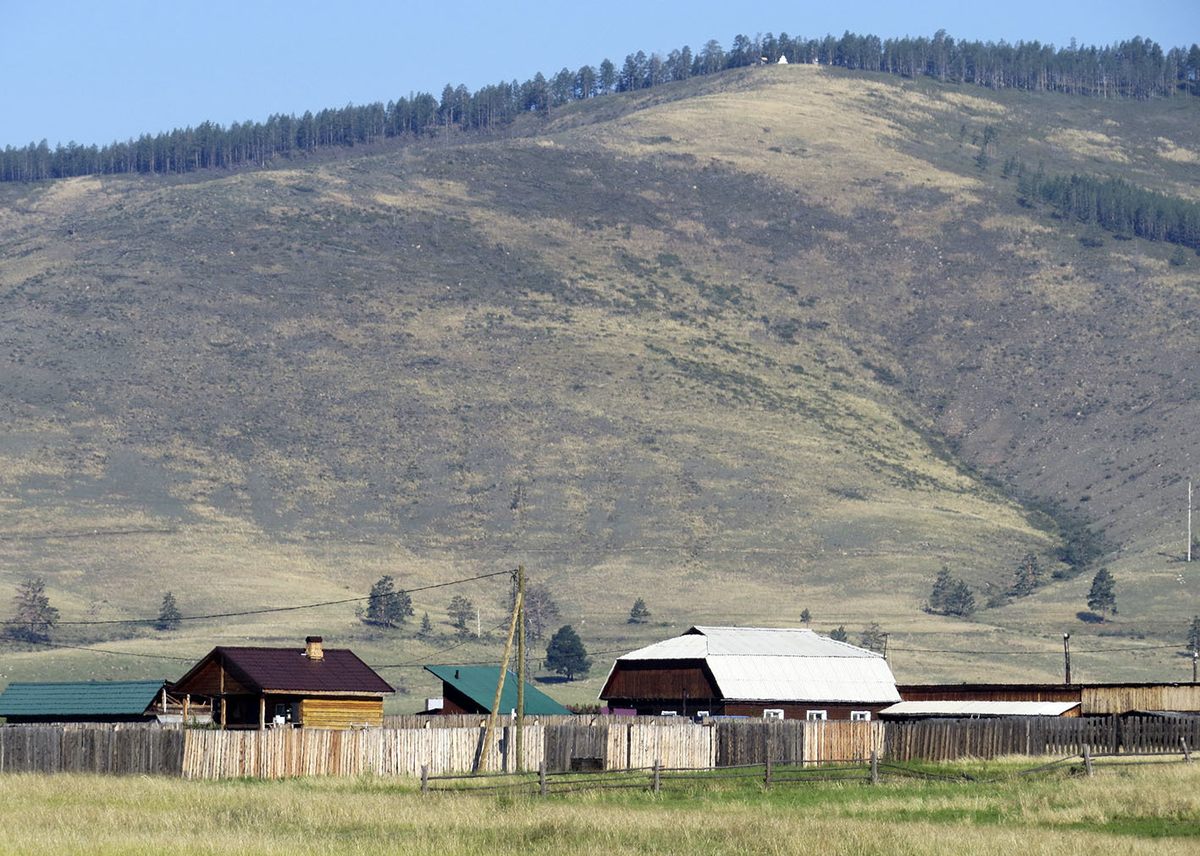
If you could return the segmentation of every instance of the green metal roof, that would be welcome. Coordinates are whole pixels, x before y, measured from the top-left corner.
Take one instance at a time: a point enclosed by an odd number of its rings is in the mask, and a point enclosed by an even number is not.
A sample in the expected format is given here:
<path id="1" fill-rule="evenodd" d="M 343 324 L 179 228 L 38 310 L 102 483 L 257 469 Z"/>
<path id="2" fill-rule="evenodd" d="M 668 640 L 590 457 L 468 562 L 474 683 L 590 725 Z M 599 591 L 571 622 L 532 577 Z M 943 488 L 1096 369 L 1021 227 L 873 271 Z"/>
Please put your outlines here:
<path id="1" fill-rule="evenodd" d="M 161 692 L 165 683 L 162 679 L 145 681 L 44 683 L 26 682 L 11 682 L 0 696 L 0 717 L 19 717 L 139 716 L 143 714 Z"/>
<path id="2" fill-rule="evenodd" d="M 426 666 L 425 668 L 445 683 L 461 692 L 484 709 L 490 711 L 495 698 L 495 692 L 500 671 L 498 667 L 480 666 Z M 530 715 L 572 715 L 570 711 L 530 684 L 525 682 L 525 714 Z M 506 674 L 499 709 L 499 713 L 508 713 L 517 707 L 517 677 L 509 670 Z"/>

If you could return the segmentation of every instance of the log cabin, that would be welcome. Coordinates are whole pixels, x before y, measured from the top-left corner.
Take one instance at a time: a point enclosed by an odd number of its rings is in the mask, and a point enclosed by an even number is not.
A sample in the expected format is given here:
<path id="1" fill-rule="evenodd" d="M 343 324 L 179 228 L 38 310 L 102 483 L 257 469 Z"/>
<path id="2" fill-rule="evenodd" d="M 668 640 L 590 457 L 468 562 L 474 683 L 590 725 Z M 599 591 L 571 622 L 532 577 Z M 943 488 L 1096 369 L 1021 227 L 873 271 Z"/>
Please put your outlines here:
<path id="1" fill-rule="evenodd" d="M 383 726 L 383 697 L 395 690 L 349 649 L 324 649 L 322 637 L 308 636 L 304 648 L 282 648 L 217 646 L 174 684 L 173 693 L 184 698 L 185 709 L 196 699 L 212 704 L 213 722 L 223 728 L 297 727 L 335 730 Z"/>

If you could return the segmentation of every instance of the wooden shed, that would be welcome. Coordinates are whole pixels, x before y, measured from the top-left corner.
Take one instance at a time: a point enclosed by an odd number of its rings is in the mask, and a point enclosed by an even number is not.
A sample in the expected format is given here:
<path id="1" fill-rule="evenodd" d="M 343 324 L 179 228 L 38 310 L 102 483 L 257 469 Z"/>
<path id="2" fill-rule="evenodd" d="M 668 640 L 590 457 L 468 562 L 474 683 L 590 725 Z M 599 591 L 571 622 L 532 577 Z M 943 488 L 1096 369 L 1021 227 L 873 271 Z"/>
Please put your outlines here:
<path id="1" fill-rule="evenodd" d="M 211 702 L 214 722 L 224 728 L 301 727 L 323 729 L 344 729 L 383 725 L 383 697 L 395 690 L 349 649 L 324 649 L 321 637 L 309 636 L 305 648 L 216 647 L 175 683 L 174 692 L 184 698 L 185 708 L 195 700 Z"/>
<path id="2" fill-rule="evenodd" d="M 899 690 L 903 701 L 1062 702 L 1072 702 L 1078 705 L 1078 716 L 1122 715 L 1148 711 L 1170 711 L 1200 714 L 1200 683 L 1143 683 L 1040 684 L 994 684 L 978 683 L 918 685 L 900 685 Z"/>

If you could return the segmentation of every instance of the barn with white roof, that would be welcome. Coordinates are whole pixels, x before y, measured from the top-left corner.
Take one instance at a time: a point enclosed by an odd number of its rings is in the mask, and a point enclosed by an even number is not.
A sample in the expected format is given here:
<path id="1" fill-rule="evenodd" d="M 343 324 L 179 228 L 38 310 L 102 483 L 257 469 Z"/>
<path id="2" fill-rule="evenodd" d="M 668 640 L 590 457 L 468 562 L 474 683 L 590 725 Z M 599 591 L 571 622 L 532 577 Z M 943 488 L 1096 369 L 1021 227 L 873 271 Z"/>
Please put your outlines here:
<path id="1" fill-rule="evenodd" d="M 626 654 L 614 663 L 599 697 L 614 712 L 656 715 L 667 712 L 691 717 L 699 714 L 797 719 L 874 719 L 880 709 L 901 700 L 886 659 L 872 651 L 822 636 L 811 630 L 696 626 L 681 635 Z"/>

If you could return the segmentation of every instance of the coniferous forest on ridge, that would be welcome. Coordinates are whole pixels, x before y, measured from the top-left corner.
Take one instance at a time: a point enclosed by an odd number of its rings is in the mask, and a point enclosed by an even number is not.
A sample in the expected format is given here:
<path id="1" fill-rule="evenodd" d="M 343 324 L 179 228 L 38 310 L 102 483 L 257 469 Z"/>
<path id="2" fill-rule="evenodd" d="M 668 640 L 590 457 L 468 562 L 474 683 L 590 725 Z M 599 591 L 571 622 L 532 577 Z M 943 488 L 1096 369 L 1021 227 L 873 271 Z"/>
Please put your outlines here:
<path id="1" fill-rule="evenodd" d="M 183 173 L 199 169 L 263 165 L 272 159 L 324 148 L 374 144 L 384 139 L 429 136 L 452 128 L 488 133 L 529 112 L 544 113 L 567 102 L 636 90 L 762 62 L 814 64 L 989 87 L 1062 92 L 1106 98 L 1143 98 L 1200 95 L 1200 46 L 1164 48 L 1141 36 L 1106 47 L 1069 45 L 1061 48 L 1035 41 L 1011 43 L 956 40 L 940 29 L 933 37 L 884 38 L 847 32 L 840 38 L 806 39 L 768 33 L 754 40 L 739 33 L 726 51 L 715 38 L 694 55 L 689 45 L 669 52 L 666 57 L 641 51 L 628 55 L 619 68 L 607 58 L 596 67 L 564 68 L 549 78 L 540 73 L 525 82 L 503 81 L 472 92 L 464 85 L 446 85 L 439 99 L 425 91 L 389 102 L 307 111 L 301 116 L 275 113 L 265 121 L 235 122 L 226 127 L 208 120 L 191 127 L 99 145 L 70 142 L 51 148 L 47 140 L 0 151 L 0 181 L 28 181 L 96 174 Z"/>

